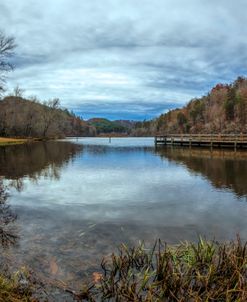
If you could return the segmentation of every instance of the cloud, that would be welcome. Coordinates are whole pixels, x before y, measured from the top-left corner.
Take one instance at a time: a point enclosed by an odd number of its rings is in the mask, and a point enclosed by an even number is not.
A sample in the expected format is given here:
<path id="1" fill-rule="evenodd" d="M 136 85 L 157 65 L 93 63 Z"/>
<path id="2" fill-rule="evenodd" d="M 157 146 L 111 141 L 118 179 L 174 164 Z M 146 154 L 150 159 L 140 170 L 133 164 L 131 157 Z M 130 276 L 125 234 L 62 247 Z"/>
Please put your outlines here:
<path id="1" fill-rule="evenodd" d="M 245 22 L 247 6 L 246 1 L 241 0 L 237 3 L 231 0 L 208 1 L 184 0 L 144 0 L 140 1 L 136 0 L 102 0 L 80 1 L 72 0 L 36 1 L 30 0 L 24 1 L 10 0 L 0 4 L 0 28 L 8 34 L 15 36 L 18 47 L 13 60 L 17 68 L 9 78 L 9 89 L 18 84 L 25 89 L 27 95 L 36 95 L 42 99 L 59 97 L 63 105 L 87 116 L 101 114 L 112 118 L 135 117 L 139 119 L 155 116 L 170 108 L 183 105 L 192 98 L 206 93 L 217 81 L 229 82 L 239 75 L 246 75 L 247 61 L 247 47 Z"/>

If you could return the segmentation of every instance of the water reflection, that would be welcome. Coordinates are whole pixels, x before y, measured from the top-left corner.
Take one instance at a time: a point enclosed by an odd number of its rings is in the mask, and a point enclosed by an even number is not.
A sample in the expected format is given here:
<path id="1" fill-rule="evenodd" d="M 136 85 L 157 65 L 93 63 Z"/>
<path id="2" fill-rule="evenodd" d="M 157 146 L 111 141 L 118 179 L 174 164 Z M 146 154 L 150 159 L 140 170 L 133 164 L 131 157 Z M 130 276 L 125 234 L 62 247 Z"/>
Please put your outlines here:
<path id="1" fill-rule="evenodd" d="M 16 244 L 19 237 L 18 236 L 14 223 L 17 218 L 17 217 L 12 211 L 9 204 L 7 202 L 8 195 L 6 186 L 3 184 L 3 180 L 4 179 L 0 178 L 0 245 L 5 248 L 10 246 Z"/>
<path id="2" fill-rule="evenodd" d="M 75 158 L 78 153 L 82 152 L 84 146 L 61 142 L 38 142 L 37 143 L 14 146 L 0 147 L 0 175 L 4 176 L 5 179 L 9 180 L 8 185 L 14 187 L 19 191 L 23 191 L 23 180 L 28 177 L 28 179 L 37 182 L 42 176 L 50 179 L 59 180 L 61 167 L 62 168 Z"/>
<path id="3" fill-rule="evenodd" d="M 9 202 L 8 203 L 10 189 L 13 188 L 20 192 L 24 190 L 24 182 L 25 178 L 34 183 L 38 184 L 38 180 L 43 177 L 53 180 L 59 180 L 61 167 L 62 168 L 75 158 L 76 154 L 82 152 L 83 148 L 81 145 L 77 145 L 61 142 L 47 142 L 45 143 L 40 142 L 29 145 L 8 146 L 0 148 L 0 245 L 4 248 L 14 245 L 18 242 L 19 237 L 17 223 L 16 224 L 17 216 L 13 211 Z"/>
<path id="4" fill-rule="evenodd" d="M 231 190 L 239 197 L 247 196 L 247 152 L 243 151 L 235 152 L 227 149 L 215 150 L 204 149 L 196 148 L 192 149 L 188 148 L 180 148 L 165 147 L 161 148 L 157 148 L 156 152 L 161 158 L 184 165 L 191 173 L 198 173 L 209 180 L 215 188 L 224 190 L 229 189 Z"/>
<path id="5" fill-rule="evenodd" d="M 176 243 L 181 240 L 195 240 L 201 235 L 222 240 L 233 239 L 237 232 L 247 239 L 247 207 L 245 201 L 246 193 L 247 153 L 236 154 L 226 151 L 216 151 L 211 154 L 209 150 L 170 148 L 153 148 L 153 139 L 112 139 L 111 144 L 105 139 L 83 139 L 78 141 L 37 143 L 31 145 L 0 147 L 0 174 L 5 177 L 4 183 L 9 186 L 9 203 L 19 218 L 13 222 L 18 228 L 19 244 L 9 249 L 7 257 L 11 256 L 16 267 L 26 264 L 46 278 L 53 279 L 60 279 L 71 284 L 80 286 L 82 277 L 89 276 L 97 268 L 102 256 L 111 253 L 122 242 L 135 245 L 140 239 L 152 244 L 155 238 L 160 238 L 171 243 Z"/>

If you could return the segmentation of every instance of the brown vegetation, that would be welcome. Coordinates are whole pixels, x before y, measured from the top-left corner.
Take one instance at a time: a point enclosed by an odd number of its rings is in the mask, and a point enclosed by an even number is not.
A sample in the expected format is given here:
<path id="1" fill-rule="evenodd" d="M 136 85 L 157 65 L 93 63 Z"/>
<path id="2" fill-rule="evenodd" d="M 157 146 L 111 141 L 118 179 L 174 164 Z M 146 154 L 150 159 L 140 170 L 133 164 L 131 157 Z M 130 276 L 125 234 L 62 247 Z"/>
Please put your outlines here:
<path id="1" fill-rule="evenodd" d="M 59 99 L 54 99 L 47 102 L 40 103 L 37 99 L 28 100 L 18 96 L 9 96 L 0 101 L 0 136 L 5 137 L 18 137 L 31 138 L 35 137 L 44 138 L 49 138 L 69 136 L 95 136 L 95 129 L 84 121 L 66 109 L 61 109 L 59 103 Z"/>
<path id="2" fill-rule="evenodd" d="M 180 109 L 174 109 L 154 120 L 136 124 L 136 128 L 133 132 L 134 135 L 154 135 L 158 133 L 209 133 L 247 133 L 247 78 L 240 77 L 231 84 L 218 84 L 205 96 L 191 100 L 186 106 Z"/>
<path id="3" fill-rule="evenodd" d="M 102 276 L 99 272 L 97 280 L 93 277 L 93 282 L 80 293 L 74 294 L 78 301 L 144 301 L 148 302 L 157 301 L 185 302 L 190 301 L 247 301 L 247 259 L 246 244 L 242 244 L 240 240 L 226 244 L 221 244 L 214 242 L 208 242 L 200 239 L 198 244 L 184 243 L 176 247 L 164 246 L 160 242 L 151 249 L 146 249 L 143 245 L 133 248 L 129 248 L 124 245 L 120 248 L 118 254 L 112 254 L 110 260 L 103 260 L 102 265 Z"/>
<path id="4" fill-rule="evenodd" d="M 28 141 L 27 139 L 10 138 L 8 138 L 0 137 L 0 146 L 2 145 L 17 144 L 22 144 Z"/>
<path id="5" fill-rule="evenodd" d="M 166 301 L 170 302 L 207 301 L 234 301 L 243 302 L 247 300 L 247 259 L 246 242 L 244 245 L 239 238 L 234 242 L 223 244 L 205 241 L 200 239 L 197 244 L 191 243 L 183 243 L 177 246 L 170 246 L 164 245 L 159 241 L 152 249 L 148 249 L 142 244 L 133 248 L 122 245 L 119 249 L 118 254 L 113 254 L 107 260 L 103 258 L 101 270 L 93 273 L 91 283 L 83 285 L 81 292 L 76 292 L 71 288 L 67 288 L 65 284 L 58 284 L 54 285 L 63 297 L 63 292 L 71 295 L 77 301 L 118 301 L 129 302 L 138 301 L 142 302 Z M 13 276 L 0 273 L 0 301 L 49 301 L 49 292 L 44 291 L 47 299 L 34 298 L 40 290 L 30 273 L 21 271 Z"/>

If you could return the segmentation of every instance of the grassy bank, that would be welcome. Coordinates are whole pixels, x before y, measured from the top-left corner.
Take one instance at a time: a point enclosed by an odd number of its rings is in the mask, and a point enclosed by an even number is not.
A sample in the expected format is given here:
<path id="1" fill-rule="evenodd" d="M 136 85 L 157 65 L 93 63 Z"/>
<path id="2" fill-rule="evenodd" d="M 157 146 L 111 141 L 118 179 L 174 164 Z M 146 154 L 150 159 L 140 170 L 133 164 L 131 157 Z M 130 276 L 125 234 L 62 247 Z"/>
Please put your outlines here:
<path id="1" fill-rule="evenodd" d="M 59 138 L 55 137 L 44 137 L 20 138 L 14 138 L 4 137 L 0 137 L 0 146 L 14 145 L 19 144 L 23 144 L 32 142 L 43 141 L 55 140 Z"/>
<path id="2" fill-rule="evenodd" d="M 119 249 L 118 253 L 112 255 L 103 260 L 99 271 L 92 274 L 92 279 L 89 284 L 82 286 L 83 289 L 79 292 L 75 292 L 72 288 L 62 287 L 63 291 L 70 294 L 72 299 L 79 301 L 120 301 L 139 302 L 168 301 L 172 302 L 213 301 L 223 302 L 238 301 L 238 302 L 247 301 L 247 258 L 246 245 L 238 239 L 236 241 L 224 244 L 199 240 L 197 244 L 191 243 L 183 243 L 177 246 L 173 246 L 163 245 L 160 241 L 156 243 L 152 249 L 147 249 L 143 244 L 133 248 L 122 245 Z M 4 292 L 9 291 L 10 298 L 12 290 L 15 294 L 18 285 L 10 283 L 9 287 L 5 287 Z M 26 290 L 23 300 L 7 300 L 10 301 L 29 301 L 30 297 L 30 293 Z M 3 294 L 2 289 L 0 292 L 0 301 L 5 301 Z"/>
<path id="3" fill-rule="evenodd" d="M 13 144 L 22 144 L 27 142 L 29 140 L 27 139 L 10 138 L 6 138 L 0 137 L 0 146 L 3 146 Z"/>

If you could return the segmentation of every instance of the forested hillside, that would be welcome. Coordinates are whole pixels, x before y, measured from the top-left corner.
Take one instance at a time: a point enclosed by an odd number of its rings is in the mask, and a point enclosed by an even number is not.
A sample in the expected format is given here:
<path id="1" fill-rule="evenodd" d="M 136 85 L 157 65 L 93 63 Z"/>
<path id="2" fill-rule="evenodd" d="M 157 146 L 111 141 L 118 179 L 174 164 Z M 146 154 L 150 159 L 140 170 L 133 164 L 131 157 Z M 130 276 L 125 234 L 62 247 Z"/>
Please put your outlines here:
<path id="1" fill-rule="evenodd" d="M 135 124 L 135 122 L 127 120 L 119 120 L 111 121 L 107 119 L 101 118 L 93 118 L 87 121 L 91 126 L 92 126 L 96 128 L 97 135 L 103 135 L 108 134 L 115 135 L 113 134 L 125 135 L 129 135 L 131 131 Z"/>
<path id="2" fill-rule="evenodd" d="M 122 120 L 111 121 L 103 118 L 96 118 L 85 121 L 75 115 L 66 109 L 60 109 L 59 100 L 55 99 L 41 103 L 35 99 L 29 100 L 19 96 L 10 96 L 6 97 L 0 101 L 0 136 L 5 137 L 54 137 L 77 136 L 114 135 L 148 136 L 163 133 L 247 133 L 247 78 L 240 77 L 231 84 L 217 84 L 207 95 L 200 98 L 193 99 L 184 107 L 180 109 L 175 109 L 163 114 L 157 118 L 149 121 L 137 122 Z"/>
<path id="3" fill-rule="evenodd" d="M 217 84 L 207 95 L 200 98 L 193 99 L 184 107 L 180 109 L 175 109 L 170 111 L 151 121 L 138 123 L 132 133 L 134 135 L 153 135 L 159 133 L 242 133 L 247 133 L 247 78 L 240 77 L 231 84 Z"/>
<path id="4" fill-rule="evenodd" d="M 47 102 L 41 103 L 36 100 L 30 100 L 15 96 L 9 96 L 0 101 L 0 136 L 5 137 L 45 137 L 43 138 L 52 137 L 79 136 L 95 136 L 95 128 L 89 125 L 84 121 L 66 109 L 61 109 L 59 105 L 59 99 L 54 99 Z"/>

